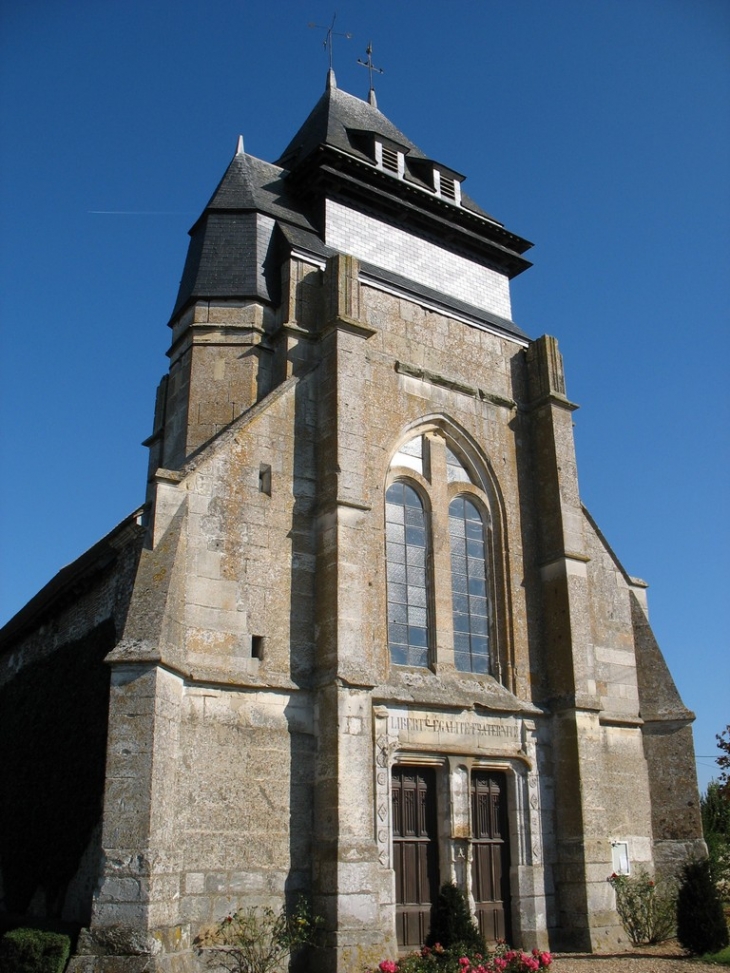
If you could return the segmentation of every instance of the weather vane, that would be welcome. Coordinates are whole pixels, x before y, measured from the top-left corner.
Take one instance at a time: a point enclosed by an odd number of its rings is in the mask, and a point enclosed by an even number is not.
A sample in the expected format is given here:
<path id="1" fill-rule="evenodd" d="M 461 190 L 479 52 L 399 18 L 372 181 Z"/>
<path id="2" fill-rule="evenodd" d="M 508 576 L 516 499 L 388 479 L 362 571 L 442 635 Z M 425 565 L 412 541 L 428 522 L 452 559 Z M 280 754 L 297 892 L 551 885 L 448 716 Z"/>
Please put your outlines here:
<path id="1" fill-rule="evenodd" d="M 372 42 L 369 41 L 366 51 L 367 57 L 367 61 L 358 58 L 357 63 L 365 67 L 369 70 L 370 84 L 370 89 L 373 90 L 373 73 L 374 71 L 380 74 L 384 73 L 384 69 L 374 66 L 372 59 Z"/>
<path id="2" fill-rule="evenodd" d="M 333 16 L 331 25 L 328 27 L 312 23 L 307 24 L 311 28 L 322 29 L 326 31 L 326 36 L 323 45 L 328 52 L 329 58 L 329 69 L 333 71 L 333 40 L 334 36 L 341 36 L 347 39 L 351 39 L 353 34 L 345 32 L 336 32 L 334 28 L 336 17 L 336 12 Z"/>

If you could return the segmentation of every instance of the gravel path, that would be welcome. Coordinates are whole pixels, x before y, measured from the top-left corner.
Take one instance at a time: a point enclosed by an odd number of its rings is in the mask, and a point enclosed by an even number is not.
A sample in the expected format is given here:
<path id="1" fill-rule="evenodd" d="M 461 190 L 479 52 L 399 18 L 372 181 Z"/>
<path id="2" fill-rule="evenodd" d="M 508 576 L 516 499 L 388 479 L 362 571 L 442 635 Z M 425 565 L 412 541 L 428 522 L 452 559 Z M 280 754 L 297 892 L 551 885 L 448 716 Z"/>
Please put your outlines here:
<path id="1" fill-rule="evenodd" d="M 637 947 L 625 952 L 602 955 L 596 954 L 556 954 L 551 969 L 556 973 L 720 973 L 722 966 L 704 963 L 689 957 L 676 942 L 652 946 Z"/>

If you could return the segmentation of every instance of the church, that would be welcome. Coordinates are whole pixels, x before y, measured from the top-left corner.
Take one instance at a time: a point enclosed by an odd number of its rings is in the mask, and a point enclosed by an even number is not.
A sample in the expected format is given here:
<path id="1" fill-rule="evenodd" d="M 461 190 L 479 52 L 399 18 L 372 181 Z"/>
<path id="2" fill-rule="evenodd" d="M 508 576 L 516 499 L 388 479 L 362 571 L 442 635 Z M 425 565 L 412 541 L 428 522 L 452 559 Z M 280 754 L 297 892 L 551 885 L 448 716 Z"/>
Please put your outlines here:
<path id="1" fill-rule="evenodd" d="M 529 268 L 529 244 L 469 197 L 462 174 L 426 154 L 378 110 L 373 90 L 365 101 L 339 89 L 330 70 L 325 91 L 275 163 L 248 156 L 242 140 L 191 235 L 170 329 L 169 369 L 157 389 L 145 503 L 41 590 L 0 632 L 0 742 L 5 794 L 0 806 L 0 906 L 9 915 L 59 918 L 82 927 L 71 973 L 193 973 L 205 967 L 194 944 L 200 932 L 239 907 L 280 907 L 305 894 L 324 921 L 323 946 L 311 955 L 312 971 L 350 973 L 421 945 L 429 931 L 431 907 L 442 882 L 461 887 L 487 941 L 503 938 L 522 948 L 601 951 L 625 941 L 608 878 L 613 872 L 667 874 L 703 846 L 691 723 L 649 625 L 645 583 L 626 572 L 579 497 L 573 434 L 574 413 L 556 337 L 531 337 L 511 319 L 510 282 Z"/>

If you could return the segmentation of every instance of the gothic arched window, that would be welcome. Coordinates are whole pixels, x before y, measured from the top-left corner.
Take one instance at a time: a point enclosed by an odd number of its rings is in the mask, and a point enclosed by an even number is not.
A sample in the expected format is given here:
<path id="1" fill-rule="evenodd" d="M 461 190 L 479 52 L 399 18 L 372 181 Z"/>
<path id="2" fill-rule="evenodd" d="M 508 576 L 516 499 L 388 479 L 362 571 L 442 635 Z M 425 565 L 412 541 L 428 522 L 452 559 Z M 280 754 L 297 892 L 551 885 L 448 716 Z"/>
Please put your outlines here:
<path id="1" fill-rule="evenodd" d="M 429 617 L 427 591 L 427 549 L 428 545 L 426 518 L 423 503 L 417 491 L 406 482 L 396 481 L 386 491 L 386 534 L 388 613 L 388 638 L 392 662 L 403 665 L 422 666 L 428 665 L 429 635 Z"/>
<path id="2" fill-rule="evenodd" d="M 489 675 L 493 670 L 490 641 L 492 591 L 489 501 L 480 477 L 454 444 L 437 428 L 404 442 L 393 458 L 385 498 L 388 626 L 388 642 L 392 664 L 424 667 L 434 663 L 466 672 Z"/>
<path id="3" fill-rule="evenodd" d="M 478 506 L 464 495 L 459 495 L 449 504 L 449 524 L 454 641 L 454 663 L 458 670 L 485 673 L 489 672 L 489 622 L 484 524 Z"/>

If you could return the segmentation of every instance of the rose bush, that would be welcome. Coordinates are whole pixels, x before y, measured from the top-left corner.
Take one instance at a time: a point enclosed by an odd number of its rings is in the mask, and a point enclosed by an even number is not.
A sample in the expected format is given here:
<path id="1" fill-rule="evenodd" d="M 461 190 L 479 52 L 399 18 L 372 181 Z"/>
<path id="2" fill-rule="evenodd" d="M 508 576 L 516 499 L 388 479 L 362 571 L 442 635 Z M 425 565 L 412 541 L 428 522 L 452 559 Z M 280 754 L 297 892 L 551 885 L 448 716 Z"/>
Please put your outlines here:
<path id="1" fill-rule="evenodd" d="M 669 883 L 664 883 L 663 887 L 658 887 L 654 880 L 645 872 L 639 871 L 635 877 L 613 874 L 607 879 L 616 893 L 616 911 L 633 945 L 652 944 L 661 942 L 673 937 L 676 929 L 676 913 L 677 891 L 675 886 Z"/>
<path id="2" fill-rule="evenodd" d="M 488 955 L 477 953 L 465 955 L 444 948 L 437 942 L 433 947 L 425 946 L 419 951 L 414 952 L 398 960 L 382 960 L 375 971 L 367 969 L 366 973 L 536 973 L 549 967 L 552 963 L 552 955 L 548 952 L 535 949 L 528 953 L 510 948 L 506 943 L 499 943 L 494 951 Z"/>

